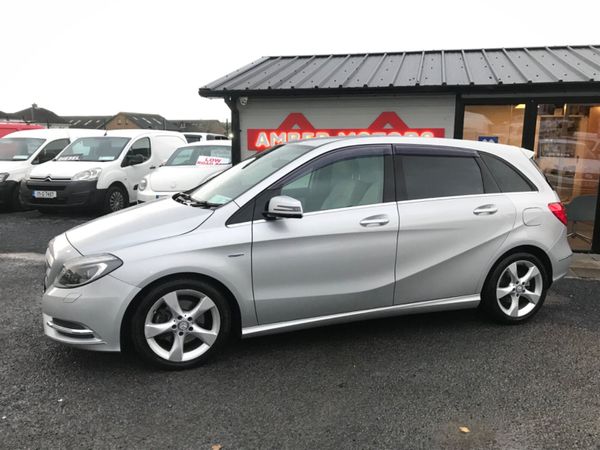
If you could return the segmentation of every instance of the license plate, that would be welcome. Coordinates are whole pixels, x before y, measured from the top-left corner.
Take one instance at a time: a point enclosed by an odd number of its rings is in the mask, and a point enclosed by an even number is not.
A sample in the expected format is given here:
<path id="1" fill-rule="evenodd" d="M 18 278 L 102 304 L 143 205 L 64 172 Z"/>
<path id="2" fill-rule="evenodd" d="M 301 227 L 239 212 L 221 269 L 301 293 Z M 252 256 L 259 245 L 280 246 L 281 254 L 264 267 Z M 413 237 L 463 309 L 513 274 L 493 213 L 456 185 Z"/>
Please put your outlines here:
<path id="1" fill-rule="evenodd" d="M 57 192 L 55 191 L 33 191 L 33 197 L 36 198 L 56 198 L 57 196 Z"/>

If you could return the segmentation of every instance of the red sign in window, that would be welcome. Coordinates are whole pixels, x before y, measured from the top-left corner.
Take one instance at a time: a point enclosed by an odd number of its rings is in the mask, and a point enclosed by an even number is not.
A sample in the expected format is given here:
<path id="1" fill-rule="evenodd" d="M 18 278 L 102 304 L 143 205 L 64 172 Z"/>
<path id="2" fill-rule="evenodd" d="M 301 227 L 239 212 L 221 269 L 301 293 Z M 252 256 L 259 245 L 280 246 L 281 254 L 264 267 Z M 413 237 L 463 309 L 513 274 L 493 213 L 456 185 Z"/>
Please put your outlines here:
<path id="1" fill-rule="evenodd" d="M 279 144 L 302 139 L 336 136 L 396 136 L 419 137 L 445 137 L 445 128 L 411 128 L 394 112 L 382 112 L 368 128 L 328 129 L 315 128 L 302 113 L 290 113 L 277 129 L 247 129 L 248 150 L 261 151 Z"/>

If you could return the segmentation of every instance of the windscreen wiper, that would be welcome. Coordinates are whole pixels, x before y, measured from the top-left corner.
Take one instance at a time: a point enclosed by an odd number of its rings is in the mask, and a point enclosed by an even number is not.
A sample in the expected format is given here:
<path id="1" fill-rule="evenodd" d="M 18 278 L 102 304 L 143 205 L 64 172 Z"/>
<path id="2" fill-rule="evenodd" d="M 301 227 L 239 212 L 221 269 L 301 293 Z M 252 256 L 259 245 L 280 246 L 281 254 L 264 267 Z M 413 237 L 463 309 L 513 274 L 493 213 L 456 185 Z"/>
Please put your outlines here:
<path id="1" fill-rule="evenodd" d="M 206 201 L 202 201 L 194 200 L 191 195 L 183 192 L 175 194 L 172 198 L 176 201 L 185 205 L 193 207 L 199 207 L 212 208 L 217 207 L 222 205 L 218 203 L 214 203 Z"/>

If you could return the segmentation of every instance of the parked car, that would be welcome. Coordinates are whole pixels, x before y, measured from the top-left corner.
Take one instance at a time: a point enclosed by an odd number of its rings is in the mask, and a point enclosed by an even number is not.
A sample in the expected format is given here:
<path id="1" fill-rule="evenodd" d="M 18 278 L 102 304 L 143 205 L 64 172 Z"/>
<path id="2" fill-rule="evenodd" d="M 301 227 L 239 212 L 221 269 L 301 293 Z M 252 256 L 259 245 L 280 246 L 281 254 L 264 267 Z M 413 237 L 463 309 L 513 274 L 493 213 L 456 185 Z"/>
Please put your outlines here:
<path id="1" fill-rule="evenodd" d="M 96 130 L 64 129 L 32 129 L 24 131 L 17 131 L 0 138 L 0 204 L 18 210 L 22 206 L 19 197 L 19 183 L 28 176 L 33 167 L 37 166 L 53 159 L 73 140 L 79 137 L 86 136 L 102 135 L 104 131 Z"/>
<path id="2" fill-rule="evenodd" d="M 142 178 L 168 159 L 175 149 L 186 143 L 184 136 L 177 132 L 154 130 L 113 130 L 104 132 L 102 136 L 78 138 L 67 147 L 53 160 L 32 170 L 27 180 L 21 183 L 21 202 L 30 207 L 36 208 L 43 212 L 55 209 L 72 208 L 91 208 L 107 213 L 117 211 L 137 201 L 138 186 Z"/>
<path id="3" fill-rule="evenodd" d="M 18 131 L 27 130 L 42 129 L 45 128 L 39 125 L 23 123 L 24 122 L 5 122 L 0 124 L 0 138 L 8 134 Z"/>
<path id="4" fill-rule="evenodd" d="M 207 141 L 222 140 L 230 140 L 227 136 L 219 134 L 214 133 L 194 132 L 185 132 L 184 135 L 186 138 L 188 143 L 201 142 Z"/>
<path id="5" fill-rule="evenodd" d="M 143 178 L 140 183 L 138 191 L 138 202 L 143 203 L 152 201 L 172 195 L 177 192 L 186 191 L 198 186 L 209 178 L 231 167 L 231 141 L 217 140 L 196 143 L 178 148 L 171 156 L 164 165 Z"/>
<path id="6" fill-rule="evenodd" d="M 492 317 L 504 323 L 522 323 L 539 311 L 551 283 L 567 274 L 571 253 L 566 236 L 566 216 L 557 196 L 530 159 L 533 152 L 499 144 L 443 139 L 378 137 L 316 139 L 286 144 L 240 163 L 189 193 L 127 210 L 85 224 L 55 238 L 49 245 L 42 309 L 45 334 L 56 341 L 90 350 L 117 351 L 130 343 L 146 360 L 168 369 L 183 369 L 200 363 L 220 351 L 230 335 L 249 337 L 354 320 L 422 312 L 480 307 Z"/>

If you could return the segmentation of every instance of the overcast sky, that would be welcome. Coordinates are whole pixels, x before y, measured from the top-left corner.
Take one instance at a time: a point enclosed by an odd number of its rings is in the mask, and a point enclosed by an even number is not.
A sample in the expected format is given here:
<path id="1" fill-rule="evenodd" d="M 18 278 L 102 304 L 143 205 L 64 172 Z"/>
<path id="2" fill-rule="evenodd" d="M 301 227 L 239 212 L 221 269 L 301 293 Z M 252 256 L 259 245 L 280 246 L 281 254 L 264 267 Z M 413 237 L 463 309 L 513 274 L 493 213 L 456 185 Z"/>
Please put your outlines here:
<path id="1" fill-rule="evenodd" d="M 311 1 L 199 1 L 110 0 L 94 1 L 38 0 L 16 1 L 2 2 L 0 26 L 0 111 L 13 112 L 29 106 L 34 102 L 61 115 L 109 115 L 121 111 L 157 113 L 170 119 L 215 118 L 223 120 L 230 115 L 222 100 L 201 99 L 197 93 L 199 87 L 265 55 L 344 53 L 463 48 L 591 44 L 600 44 L 600 0 L 560 1 L 505 0 L 499 2 L 471 1 Z"/>

